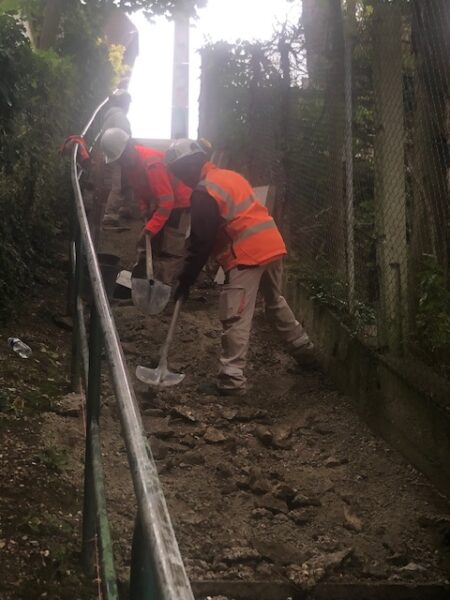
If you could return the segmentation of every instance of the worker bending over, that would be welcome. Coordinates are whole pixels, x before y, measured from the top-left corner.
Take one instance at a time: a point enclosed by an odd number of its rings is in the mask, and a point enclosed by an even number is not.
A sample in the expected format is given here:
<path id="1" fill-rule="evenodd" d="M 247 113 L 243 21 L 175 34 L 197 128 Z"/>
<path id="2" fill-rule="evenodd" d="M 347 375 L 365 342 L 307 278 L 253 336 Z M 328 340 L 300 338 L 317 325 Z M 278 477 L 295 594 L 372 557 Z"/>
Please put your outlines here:
<path id="1" fill-rule="evenodd" d="M 189 211 L 191 190 L 169 172 L 166 166 L 163 152 L 133 143 L 129 134 L 118 128 L 112 128 L 105 131 L 101 139 L 101 146 L 107 162 L 120 164 L 133 190 L 134 195 L 146 223 L 138 242 L 138 260 L 133 272 L 134 277 L 145 277 L 145 235 L 151 236 L 152 250 L 155 255 L 155 276 L 164 283 L 171 285 L 176 279 L 182 267 L 185 253 L 186 239 L 190 221 Z"/>
<path id="2" fill-rule="evenodd" d="M 220 296 L 219 315 L 223 328 L 218 384 L 214 391 L 222 395 L 244 395 L 246 390 L 246 379 L 244 375 L 252 321 L 258 289 L 263 293 L 266 315 L 301 366 L 308 366 L 314 363 L 313 344 L 281 294 L 282 276 L 282 259 L 286 254 L 286 247 L 277 226 L 265 207 L 258 201 L 252 188 L 246 179 L 236 172 L 219 168 L 208 160 L 202 146 L 197 142 L 183 139 L 175 141 L 166 153 L 166 160 L 169 170 L 187 185 L 193 188 L 191 199 L 191 233 L 189 249 L 174 297 L 187 299 L 190 288 L 211 253 L 225 271 L 226 277 Z"/>

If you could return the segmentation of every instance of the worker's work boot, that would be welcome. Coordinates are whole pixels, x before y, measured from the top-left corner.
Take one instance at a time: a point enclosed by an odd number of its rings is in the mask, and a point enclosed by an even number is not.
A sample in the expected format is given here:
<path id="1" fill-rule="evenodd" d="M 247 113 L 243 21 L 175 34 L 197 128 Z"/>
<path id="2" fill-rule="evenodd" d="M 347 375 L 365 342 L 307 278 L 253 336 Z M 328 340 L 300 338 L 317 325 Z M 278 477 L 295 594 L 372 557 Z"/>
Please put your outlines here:
<path id="1" fill-rule="evenodd" d="M 225 388 L 219 387 L 216 383 L 206 382 L 199 385 L 197 389 L 198 392 L 207 395 L 234 397 L 241 397 L 245 395 L 247 391 L 245 387 L 235 388 Z"/>
<path id="2" fill-rule="evenodd" d="M 293 344 L 293 349 L 291 350 L 291 354 L 296 361 L 300 367 L 311 369 L 318 368 L 318 364 L 317 357 L 314 345 L 305 333 L 302 337 Z"/>
<path id="3" fill-rule="evenodd" d="M 105 227 L 119 227 L 120 225 L 120 220 L 118 215 L 112 214 L 108 214 L 103 217 L 102 225 Z"/>
<path id="4" fill-rule="evenodd" d="M 246 395 L 247 393 L 247 389 L 245 388 L 223 388 L 217 387 L 219 396 L 228 397 L 242 397 Z"/>
<path id="5" fill-rule="evenodd" d="M 124 207 L 120 207 L 118 213 L 119 217 L 126 220 L 131 220 L 132 218 L 132 213 L 129 207 L 123 206 Z"/>

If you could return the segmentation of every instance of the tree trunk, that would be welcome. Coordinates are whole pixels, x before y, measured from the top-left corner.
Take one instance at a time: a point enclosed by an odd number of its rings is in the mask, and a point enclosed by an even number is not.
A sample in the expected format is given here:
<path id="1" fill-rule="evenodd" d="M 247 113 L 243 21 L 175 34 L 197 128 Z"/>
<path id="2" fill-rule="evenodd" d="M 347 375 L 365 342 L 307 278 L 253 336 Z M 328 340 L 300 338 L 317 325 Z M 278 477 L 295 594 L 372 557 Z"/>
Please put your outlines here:
<path id="1" fill-rule="evenodd" d="M 328 26 L 328 45 L 326 58 L 327 66 L 325 97 L 325 139 L 328 143 L 328 165 L 326 177 L 327 181 L 326 185 L 327 205 L 330 209 L 329 232 L 327 243 L 327 257 L 339 278 L 346 280 L 346 239 L 344 188 L 344 152 L 345 130 L 345 76 L 344 53 L 343 22 L 341 5 L 340 0 L 329 0 Z"/>
<path id="2" fill-rule="evenodd" d="M 42 29 L 38 47 L 41 50 L 47 50 L 55 46 L 58 34 L 62 13 L 63 0 L 47 0 L 45 5 Z"/>
<path id="3" fill-rule="evenodd" d="M 302 11 L 302 21 L 304 30 L 307 66 L 308 73 L 311 85 L 320 87 L 325 85 L 327 69 L 327 46 L 329 42 L 330 22 L 330 0 L 303 0 Z"/>

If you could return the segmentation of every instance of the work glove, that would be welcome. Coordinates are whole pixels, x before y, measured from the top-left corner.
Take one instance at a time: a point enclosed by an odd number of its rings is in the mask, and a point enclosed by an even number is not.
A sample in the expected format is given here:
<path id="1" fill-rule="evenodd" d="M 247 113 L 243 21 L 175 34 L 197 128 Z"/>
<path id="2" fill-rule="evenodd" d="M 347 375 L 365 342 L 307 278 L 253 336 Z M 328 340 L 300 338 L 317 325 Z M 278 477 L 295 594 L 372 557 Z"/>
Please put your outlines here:
<path id="1" fill-rule="evenodd" d="M 189 298 L 190 286 L 181 281 L 179 281 L 175 289 L 174 296 L 175 301 L 182 300 L 180 301 L 184 303 Z"/>
<path id="2" fill-rule="evenodd" d="M 59 151 L 60 156 L 70 155 L 75 145 L 78 144 L 77 162 L 80 167 L 85 169 L 89 166 L 90 158 L 89 149 L 85 140 L 82 136 L 78 135 L 71 135 L 65 139 Z"/>

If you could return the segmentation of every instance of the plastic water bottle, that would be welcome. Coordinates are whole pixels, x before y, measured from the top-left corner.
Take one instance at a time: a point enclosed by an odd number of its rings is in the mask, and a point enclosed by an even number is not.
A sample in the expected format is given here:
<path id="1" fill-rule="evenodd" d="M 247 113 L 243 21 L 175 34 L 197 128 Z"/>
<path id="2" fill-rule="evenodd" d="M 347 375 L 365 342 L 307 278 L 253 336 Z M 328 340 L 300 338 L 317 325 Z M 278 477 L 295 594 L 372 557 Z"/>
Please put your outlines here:
<path id="1" fill-rule="evenodd" d="M 9 346 L 22 358 L 28 358 L 32 355 L 32 351 L 30 347 L 23 342 L 19 338 L 11 337 L 7 339 Z"/>

